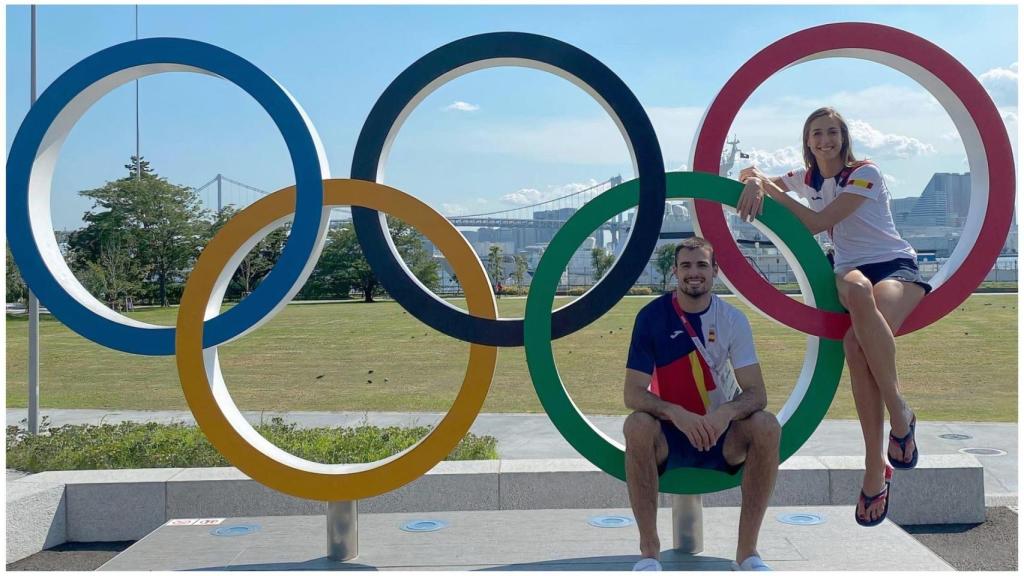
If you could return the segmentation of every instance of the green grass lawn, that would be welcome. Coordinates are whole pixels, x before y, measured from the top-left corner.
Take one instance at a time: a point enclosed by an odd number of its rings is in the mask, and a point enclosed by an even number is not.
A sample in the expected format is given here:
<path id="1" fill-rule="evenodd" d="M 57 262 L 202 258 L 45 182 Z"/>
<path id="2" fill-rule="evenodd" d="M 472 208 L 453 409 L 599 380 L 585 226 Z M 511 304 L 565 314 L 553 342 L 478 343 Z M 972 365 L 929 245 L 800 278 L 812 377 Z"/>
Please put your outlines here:
<path id="1" fill-rule="evenodd" d="M 428 329 L 393 302 L 292 305 L 254 333 L 222 347 L 220 355 L 228 388 L 242 410 L 446 411 L 453 401 L 466 365 L 470 345 Z M 904 392 L 922 420 L 1017 421 L 1017 295 L 973 296 L 940 322 L 897 340 L 899 369 Z M 41 401 L 43 408 L 187 409 L 179 386 L 173 358 L 135 356 L 106 349 L 73 333 L 46 315 L 41 323 Z M 651 298 L 624 298 L 616 307 L 588 327 L 553 344 L 560 373 L 576 404 L 587 414 L 621 414 L 624 366 L 634 315 Z M 807 336 L 759 316 L 734 299 L 728 299 L 749 314 L 768 387 L 770 409 L 777 411 L 785 402 L 800 370 Z M 490 412 L 542 412 L 530 381 L 522 347 L 500 350 L 496 373 L 483 411 Z M 27 321 L 7 318 L 7 407 L 26 406 Z M 856 417 L 846 372 L 828 417 L 832 418 Z M 177 309 L 146 309 L 132 314 L 138 320 L 172 326 Z M 498 301 L 502 317 L 521 316 L 526 300 L 506 298 Z"/>

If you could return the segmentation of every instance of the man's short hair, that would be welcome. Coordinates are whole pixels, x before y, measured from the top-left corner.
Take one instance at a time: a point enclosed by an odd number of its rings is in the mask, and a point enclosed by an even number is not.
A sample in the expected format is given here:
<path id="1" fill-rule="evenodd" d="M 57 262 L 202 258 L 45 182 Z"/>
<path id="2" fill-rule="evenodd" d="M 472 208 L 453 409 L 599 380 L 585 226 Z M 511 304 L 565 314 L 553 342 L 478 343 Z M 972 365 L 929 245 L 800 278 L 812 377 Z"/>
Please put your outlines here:
<path id="1" fill-rule="evenodd" d="M 684 240 L 676 246 L 675 253 L 674 266 L 677 262 L 679 252 L 684 249 L 690 250 L 707 249 L 710 254 L 712 266 L 717 267 L 714 249 L 710 242 L 703 238 L 698 236 L 694 236 Z"/>

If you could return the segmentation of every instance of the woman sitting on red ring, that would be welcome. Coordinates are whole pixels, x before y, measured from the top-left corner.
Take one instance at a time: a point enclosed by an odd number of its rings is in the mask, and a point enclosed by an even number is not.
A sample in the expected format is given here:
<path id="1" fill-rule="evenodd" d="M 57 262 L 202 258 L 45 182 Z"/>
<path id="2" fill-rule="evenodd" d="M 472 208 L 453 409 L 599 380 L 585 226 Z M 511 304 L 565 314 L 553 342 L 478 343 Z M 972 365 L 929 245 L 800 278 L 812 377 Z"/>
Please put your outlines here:
<path id="1" fill-rule="evenodd" d="M 851 376 L 853 393 L 865 443 L 865 477 L 855 513 L 857 523 L 870 527 L 883 522 L 888 511 L 890 481 L 893 467 L 907 470 L 916 466 L 919 457 L 915 437 L 916 417 L 901 394 L 897 372 L 894 333 L 931 288 L 920 276 L 913 247 L 898 235 L 889 207 L 890 196 L 879 168 L 869 161 L 857 161 L 853 155 L 848 126 L 838 111 L 828 107 L 815 110 L 804 123 L 802 152 L 805 166 L 778 177 L 767 177 L 755 166 L 741 170 L 740 179 L 745 185 L 737 209 L 743 220 L 759 217 L 765 194 L 787 207 L 814 234 L 828 231 L 835 253 L 829 257 L 833 264 L 840 301 L 850 314 L 852 326 L 844 338 L 844 349 Z M 883 458 L 884 406 L 889 412 L 891 429 L 887 454 L 889 467 Z M 791 190 L 808 201 L 809 208 L 785 194 Z"/>

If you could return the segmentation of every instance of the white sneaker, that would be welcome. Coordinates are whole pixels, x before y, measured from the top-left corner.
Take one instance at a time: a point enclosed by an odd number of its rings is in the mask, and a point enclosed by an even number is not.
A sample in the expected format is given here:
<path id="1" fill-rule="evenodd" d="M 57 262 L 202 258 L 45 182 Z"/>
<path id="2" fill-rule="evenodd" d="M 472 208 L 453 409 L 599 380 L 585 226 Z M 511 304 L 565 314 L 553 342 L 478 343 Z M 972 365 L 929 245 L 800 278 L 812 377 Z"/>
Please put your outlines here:
<path id="1" fill-rule="evenodd" d="M 643 558 L 635 564 L 632 570 L 635 571 L 662 571 L 662 566 L 656 558 Z"/>
<path id="2" fill-rule="evenodd" d="M 747 558 L 742 562 L 738 564 L 735 562 L 732 563 L 732 571 L 772 571 L 772 569 L 756 554 Z"/>

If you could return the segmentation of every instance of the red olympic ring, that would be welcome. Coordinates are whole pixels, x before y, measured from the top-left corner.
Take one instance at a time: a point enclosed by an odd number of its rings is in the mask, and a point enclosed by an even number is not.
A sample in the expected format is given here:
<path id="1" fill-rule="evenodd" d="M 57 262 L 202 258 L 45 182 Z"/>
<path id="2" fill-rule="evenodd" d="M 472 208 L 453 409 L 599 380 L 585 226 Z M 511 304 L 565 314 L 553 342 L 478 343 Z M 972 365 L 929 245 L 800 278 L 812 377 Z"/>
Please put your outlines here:
<path id="1" fill-rule="evenodd" d="M 940 100 L 957 123 L 958 113 L 968 124 L 957 124 L 970 157 L 973 148 L 968 139 L 979 144 L 986 163 L 969 162 L 972 173 L 972 195 L 968 225 L 978 209 L 984 210 L 984 220 L 978 224 L 976 241 L 966 256 L 958 248 L 945 266 L 960 264 L 948 279 L 941 270 L 938 275 L 945 280 L 923 299 L 899 329 L 897 336 L 928 326 L 960 305 L 983 280 L 997 258 L 1010 227 L 1014 207 L 1015 167 L 1010 144 L 1001 118 L 990 97 L 971 72 L 944 50 L 920 37 L 892 27 L 866 23 L 836 23 L 801 30 L 771 44 L 747 61 L 727 82 L 712 103 L 699 126 L 693 154 L 692 170 L 718 174 L 720 156 L 731 124 L 743 103 L 767 78 L 793 64 L 817 58 L 841 56 L 873 60 L 909 74 Z M 721 270 L 735 292 L 763 313 L 785 325 L 814 336 L 841 339 L 851 324 L 848 314 L 828 312 L 801 303 L 780 292 L 758 274 L 743 256 L 728 229 L 720 204 L 695 199 L 695 229 L 715 245 Z M 966 227 L 960 242 L 971 241 Z M 980 181 L 987 186 L 973 186 Z M 977 201 L 987 199 L 987 206 Z"/>

